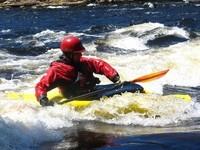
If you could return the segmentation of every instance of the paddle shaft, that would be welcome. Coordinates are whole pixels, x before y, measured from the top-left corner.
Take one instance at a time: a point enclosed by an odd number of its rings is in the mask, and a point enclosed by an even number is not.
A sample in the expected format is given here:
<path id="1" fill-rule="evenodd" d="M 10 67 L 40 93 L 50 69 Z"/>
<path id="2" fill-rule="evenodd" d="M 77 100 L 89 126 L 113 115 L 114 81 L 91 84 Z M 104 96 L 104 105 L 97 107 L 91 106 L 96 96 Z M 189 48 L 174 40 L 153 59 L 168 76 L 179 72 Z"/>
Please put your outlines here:
<path id="1" fill-rule="evenodd" d="M 146 82 L 151 81 L 162 77 L 170 70 L 168 69 L 161 71 L 148 74 L 137 78 L 133 80 L 127 82 L 129 82 L 133 83 L 140 82 Z M 58 102 L 58 104 L 63 104 L 67 102 L 74 101 L 72 100 L 78 99 L 90 97 L 98 94 L 104 91 L 111 90 L 117 87 L 118 86 L 122 85 L 125 82 L 123 82 L 119 84 L 117 84 L 114 86 L 110 88 L 105 88 L 98 90 L 88 93 L 73 97 L 68 99 L 61 102 Z M 128 81 L 124 81 L 126 82 Z"/>
<path id="2" fill-rule="evenodd" d="M 99 90 L 94 91 L 84 94 L 70 98 L 60 102 L 57 103 L 60 104 L 64 104 L 64 103 L 72 101 L 78 99 L 80 102 L 81 99 L 85 100 L 82 98 L 85 98 L 97 95 L 98 94 L 105 91 L 114 89 L 124 83 L 125 82 L 118 84 L 116 84 L 112 87 L 108 88 L 104 88 Z"/>

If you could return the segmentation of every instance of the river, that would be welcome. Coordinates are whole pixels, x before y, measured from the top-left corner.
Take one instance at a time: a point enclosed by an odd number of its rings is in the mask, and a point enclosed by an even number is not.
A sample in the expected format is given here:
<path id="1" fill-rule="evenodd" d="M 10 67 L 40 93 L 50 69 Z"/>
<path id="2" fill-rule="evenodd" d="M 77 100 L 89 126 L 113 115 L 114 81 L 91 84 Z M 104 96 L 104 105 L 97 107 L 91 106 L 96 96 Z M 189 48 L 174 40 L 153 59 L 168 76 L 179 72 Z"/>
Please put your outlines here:
<path id="1" fill-rule="evenodd" d="M 64 149 L 93 149 L 116 150 L 120 149 L 161 150 L 165 149 L 170 150 L 180 149 L 184 150 L 193 149 L 199 149 L 200 127 L 200 105 L 199 101 L 200 71 L 200 16 L 200 3 L 175 2 L 143 3 L 117 5 L 102 5 L 90 4 L 85 7 L 61 7 L 35 8 L 20 8 L 0 9 L 0 64 L 0 113 L 0 146 L 2 150 L 25 149 L 53 149 L 57 150 Z M 141 84 L 150 94 L 138 94 L 126 93 L 107 98 L 82 111 L 77 111 L 69 107 L 64 107 L 59 105 L 44 108 L 27 103 L 23 101 L 13 101 L 6 97 L 5 93 L 9 91 L 22 92 L 34 92 L 34 87 L 46 70 L 52 61 L 57 59 L 61 53 L 59 49 L 59 41 L 64 35 L 69 33 L 75 35 L 82 39 L 87 51 L 84 55 L 92 57 L 98 57 L 107 61 L 117 69 L 121 77 L 121 81 L 128 81 L 145 74 L 166 69 L 171 69 L 166 75 L 159 79 Z M 122 107 L 132 101 L 136 101 L 152 112 L 148 116 L 135 112 L 123 114 L 119 114 L 116 108 Z M 170 93 L 181 94 L 190 94 L 192 97 L 192 101 L 188 102 L 180 100 L 173 96 L 162 96 Z M 107 117 L 93 113 L 97 110 L 102 110 L 109 113 L 112 117 Z M 101 80 L 102 85 L 111 82 L 103 76 L 97 75 Z"/>

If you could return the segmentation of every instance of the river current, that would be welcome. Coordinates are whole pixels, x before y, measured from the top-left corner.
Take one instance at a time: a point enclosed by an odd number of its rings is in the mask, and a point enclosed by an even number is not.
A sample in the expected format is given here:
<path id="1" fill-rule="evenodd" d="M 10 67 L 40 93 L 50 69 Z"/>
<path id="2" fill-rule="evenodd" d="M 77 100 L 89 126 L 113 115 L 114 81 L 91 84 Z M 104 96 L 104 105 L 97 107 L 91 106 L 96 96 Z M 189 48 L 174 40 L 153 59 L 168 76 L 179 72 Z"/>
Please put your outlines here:
<path id="1" fill-rule="evenodd" d="M 24 8 L 20 8 L 0 9 L 0 123 L 0 148 L 7 150 L 17 149 L 21 150 L 34 149 L 102 149 L 106 150 L 111 149 L 123 149 L 130 150 L 134 149 L 147 150 L 180 149 L 185 150 L 192 149 L 199 149 L 200 127 L 200 105 L 199 101 L 200 77 L 200 3 L 174 2 L 163 2 L 161 3 L 148 3 L 100 6 L 92 3 L 85 7 L 72 7 Z M 52 61 L 58 59 L 61 53 L 59 49 L 59 42 L 62 37 L 68 33 L 76 35 L 82 40 L 87 51 L 84 55 L 92 57 L 98 57 L 107 61 L 119 71 L 122 81 L 128 81 L 143 75 L 162 70 L 171 69 L 166 75 L 159 79 L 150 82 L 140 83 L 149 93 L 147 94 L 138 94 L 126 93 L 103 99 L 90 107 L 82 111 L 77 111 L 70 107 L 64 107 L 60 105 L 44 108 L 22 101 L 15 101 L 8 98 L 5 93 L 11 91 L 22 93 L 30 92 L 34 93 L 34 87 L 46 70 Z M 123 114 L 119 114 L 117 108 L 121 108 L 133 101 L 151 111 L 148 116 L 135 112 Z M 172 95 L 167 94 L 190 94 L 192 97 L 192 101 L 183 101 Z M 101 84 L 107 84 L 111 82 L 101 75 L 95 75 L 101 79 Z M 93 113 L 98 111 L 109 112 L 109 117 Z"/>

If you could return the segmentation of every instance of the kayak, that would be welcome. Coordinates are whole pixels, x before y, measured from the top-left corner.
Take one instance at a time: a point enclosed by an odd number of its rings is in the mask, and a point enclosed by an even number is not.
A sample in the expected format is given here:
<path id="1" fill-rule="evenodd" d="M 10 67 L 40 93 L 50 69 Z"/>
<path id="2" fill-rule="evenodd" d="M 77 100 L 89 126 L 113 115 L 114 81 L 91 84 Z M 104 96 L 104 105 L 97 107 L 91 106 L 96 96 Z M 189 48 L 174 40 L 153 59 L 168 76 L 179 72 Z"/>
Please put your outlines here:
<path id="1" fill-rule="evenodd" d="M 77 111 L 81 111 L 93 105 L 94 104 L 96 104 L 101 100 L 97 99 L 101 96 L 102 97 L 107 97 L 111 96 L 125 92 L 137 92 L 141 90 L 143 90 L 143 88 L 137 84 L 133 84 L 125 83 L 120 86 L 120 87 L 113 84 L 108 85 L 104 85 L 97 87 L 97 91 L 101 91 L 94 96 L 98 97 L 96 99 L 86 98 L 80 99 L 82 98 L 76 99 L 74 99 L 68 102 L 66 98 L 60 93 L 58 88 L 52 89 L 54 90 L 49 91 L 47 95 L 50 101 L 57 103 L 65 101 L 67 101 L 61 105 L 68 107 L 71 107 Z M 21 92 L 9 91 L 11 92 L 6 92 L 6 95 L 7 99 L 12 100 L 17 100 L 36 105 L 40 105 L 38 101 L 37 101 L 33 92 Z M 150 113 L 150 109 L 145 108 L 139 104 L 134 102 L 125 106 L 119 107 L 117 111 L 118 113 L 122 114 L 126 114 L 132 112 L 140 113 L 142 114 L 146 114 Z M 188 103 L 191 102 L 191 98 L 189 95 L 181 94 L 176 94 L 175 97 L 178 98 L 183 101 Z M 101 111 L 96 111 L 95 113 L 102 116 L 106 116 L 106 118 L 111 118 L 114 116 L 111 116 L 109 112 L 105 112 L 100 110 Z"/>
<path id="2" fill-rule="evenodd" d="M 78 112 L 87 111 L 85 112 L 91 111 L 96 117 L 104 119 L 115 119 L 123 116 L 130 113 L 133 113 L 146 118 L 155 118 L 160 117 L 164 115 L 170 116 L 174 114 L 174 112 L 178 111 L 178 113 L 184 113 L 184 108 L 192 102 L 190 95 L 181 94 L 159 95 L 151 93 L 146 92 L 143 87 L 135 83 L 142 82 L 146 82 L 161 78 L 170 70 L 168 69 L 157 72 L 155 72 L 142 76 L 130 81 L 126 81 L 120 84 L 97 85 L 94 91 L 80 95 L 67 98 L 61 94 L 57 88 L 52 90 L 48 92 L 47 96 L 48 96 L 49 100 L 60 105 L 74 110 Z M 9 100 L 21 101 L 26 103 L 30 103 L 37 106 L 41 107 L 38 101 L 37 101 L 33 92 L 21 92 L 11 91 L 6 93 L 6 98 Z M 180 107 L 181 109 L 176 109 Z"/>
<path id="3" fill-rule="evenodd" d="M 75 108 L 77 110 L 81 110 L 89 106 L 96 101 L 99 101 L 101 97 L 110 97 L 114 95 L 119 94 L 126 92 L 133 92 L 131 93 L 139 92 L 143 91 L 143 87 L 137 84 L 135 84 L 128 82 L 124 82 L 124 83 L 119 85 L 115 84 L 99 85 L 96 87 L 94 91 L 87 94 L 84 94 L 80 96 L 76 96 L 72 98 L 68 99 L 60 93 L 59 89 L 57 88 L 56 88 L 52 90 L 47 93 L 47 96 L 49 100 L 59 104 L 61 104 L 65 106 L 71 106 Z M 27 103 L 31 103 L 36 105 L 40 105 L 35 96 L 33 92 L 21 92 L 9 91 L 11 92 L 6 92 L 6 95 L 7 99 L 12 100 L 21 100 Z"/>

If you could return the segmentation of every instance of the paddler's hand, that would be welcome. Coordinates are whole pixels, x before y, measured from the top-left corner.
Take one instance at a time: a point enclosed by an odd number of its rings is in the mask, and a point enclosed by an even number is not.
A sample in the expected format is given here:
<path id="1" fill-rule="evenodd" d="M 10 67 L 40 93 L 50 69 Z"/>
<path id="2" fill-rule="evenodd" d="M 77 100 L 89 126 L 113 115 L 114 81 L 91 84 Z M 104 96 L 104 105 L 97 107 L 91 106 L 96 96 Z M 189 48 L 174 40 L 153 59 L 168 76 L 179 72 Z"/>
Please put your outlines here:
<path id="1" fill-rule="evenodd" d="M 117 74 L 112 80 L 113 83 L 120 84 L 121 83 L 120 76 Z"/>
<path id="2" fill-rule="evenodd" d="M 101 82 L 99 78 L 95 77 L 94 76 L 94 80 L 95 84 L 99 84 Z"/>
<path id="3" fill-rule="evenodd" d="M 55 104 L 53 102 L 49 101 L 47 97 L 44 95 L 42 95 L 39 100 L 40 104 L 40 105 L 44 107 L 45 106 L 53 106 Z"/>

